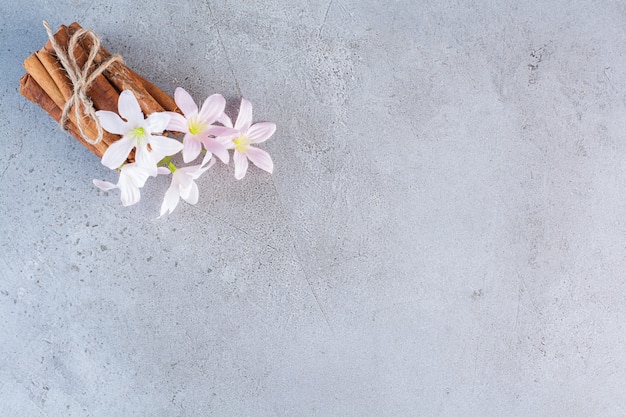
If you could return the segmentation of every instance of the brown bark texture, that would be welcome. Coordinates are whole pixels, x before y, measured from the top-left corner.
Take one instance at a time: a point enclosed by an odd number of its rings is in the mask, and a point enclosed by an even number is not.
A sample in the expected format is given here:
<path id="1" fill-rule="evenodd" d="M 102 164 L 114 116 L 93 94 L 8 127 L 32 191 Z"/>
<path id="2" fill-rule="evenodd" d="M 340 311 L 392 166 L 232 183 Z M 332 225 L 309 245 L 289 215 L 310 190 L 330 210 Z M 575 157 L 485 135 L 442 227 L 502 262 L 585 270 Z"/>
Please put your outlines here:
<path id="1" fill-rule="evenodd" d="M 39 106 L 57 122 L 61 121 L 63 109 L 73 94 L 74 87 L 51 42 L 48 40 L 45 46 L 25 59 L 24 64 L 27 73 L 20 80 L 20 93 L 26 98 Z M 145 115 L 159 111 L 179 111 L 172 97 L 122 63 L 118 61 L 113 63 L 89 85 L 86 92 L 95 109 L 117 112 L 119 93 L 124 90 L 131 90 L 135 95 Z M 73 105 L 68 114 L 69 118 L 64 127 L 71 135 L 100 159 L 109 146 L 121 137 L 104 131 L 102 140 L 96 144 L 92 144 L 85 140 L 78 127 L 79 122 L 86 136 L 92 141 L 97 138 L 97 129 L 95 121 L 80 108 L 78 121 Z M 93 46 L 92 38 L 82 37 L 71 52 L 80 68 L 84 67 Z M 55 42 L 66 52 L 69 42 L 76 31 L 82 27 L 75 22 L 68 26 L 62 25 L 54 35 Z M 111 55 L 102 45 L 96 53 L 94 61 L 89 71 L 91 73 Z M 132 151 L 128 161 L 135 159 Z"/>

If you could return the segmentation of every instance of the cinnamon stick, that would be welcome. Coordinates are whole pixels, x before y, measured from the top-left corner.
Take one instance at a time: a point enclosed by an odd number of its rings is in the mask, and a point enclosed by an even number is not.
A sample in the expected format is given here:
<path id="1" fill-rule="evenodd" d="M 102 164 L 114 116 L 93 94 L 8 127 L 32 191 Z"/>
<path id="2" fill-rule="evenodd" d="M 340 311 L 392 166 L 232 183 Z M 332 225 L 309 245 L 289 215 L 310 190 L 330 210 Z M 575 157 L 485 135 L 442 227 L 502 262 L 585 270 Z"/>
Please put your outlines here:
<path id="1" fill-rule="evenodd" d="M 38 50 L 35 54 L 50 76 L 61 93 L 66 103 L 71 98 L 73 91 L 72 83 L 68 77 L 66 72 L 56 59 L 51 54 L 44 50 Z"/>
<path id="2" fill-rule="evenodd" d="M 39 106 L 55 120 L 58 122 L 61 120 L 62 110 L 46 92 L 35 80 L 28 72 L 20 80 L 20 93 L 29 100 Z M 79 130 L 73 122 L 69 120 L 66 125 L 67 131 L 76 139 L 100 159 L 109 146 L 103 142 L 93 145 L 83 140 Z"/>
<path id="3" fill-rule="evenodd" d="M 128 90 L 132 91 L 137 99 L 142 110 L 146 114 L 150 114 L 156 112 L 161 112 L 165 109 L 148 93 L 140 79 L 124 65 L 118 62 L 113 62 L 104 73 L 104 74 L 111 84 L 115 86 L 119 91 Z M 82 37 L 79 42 L 85 50 L 91 50 L 93 47 L 93 42 L 88 37 Z M 94 61 L 99 64 L 106 60 L 108 56 L 106 56 L 101 47 L 97 53 Z M 78 23 L 74 22 L 69 27 L 71 35 L 81 28 Z"/>
<path id="4" fill-rule="evenodd" d="M 40 50 L 26 59 L 24 63 L 28 73 L 30 73 L 37 82 L 50 96 L 58 107 L 62 109 L 72 95 L 72 85 L 60 63 L 45 50 Z M 90 139 L 95 139 L 98 135 L 97 127 L 94 120 L 85 115 L 82 115 L 80 120 L 83 130 Z M 116 135 L 103 131 L 103 143 L 107 146 L 119 139 Z M 71 121 L 76 125 L 78 125 L 75 112 L 71 108 L 67 115 Z M 87 142 L 81 138 L 81 142 Z"/>
<path id="5" fill-rule="evenodd" d="M 105 70 L 105 74 L 114 86 L 120 91 L 128 89 L 124 87 L 134 87 L 141 91 L 143 95 L 149 96 L 151 98 L 146 98 L 147 102 L 142 110 L 147 114 L 157 111 L 177 111 L 178 108 L 173 98 L 155 85 L 124 65 L 117 64 L 124 67 L 124 71 L 112 79 Z M 111 56 L 110 52 L 101 46 L 95 59 L 98 64 Z M 82 46 L 87 50 L 91 50 L 93 46 L 91 39 L 84 37 L 81 41 Z M 72 34 L 83 27 L 79 24 L 75 22 L 69 25 L 69 32 Z M 111 64 L 111 72 L 117 71 L 116 64 Z M 142 100 L 137 96 L 141 106 Z"/>
<path id="6" fill-rule="evenodd" d="M 72 82 L 57 57 L 52 43 L 48 41 L 44 47 L 27 58 L 24 63 L 27 73 L 20 80 L 20 93 L 28 99 L 41 107 L 56 121 L 60 121 L 66 104 L 74 94 Z M 87 89 L 87 94 L 92 101 L 96 110 L 107 110 L 117 112 L 118 108 L 119 91 L 130 90 L 136 97 L 142 110 L 146 114 L 163 111 L 179 111 L 174 100 L 162 90 L 121 63 L 116 61 L 111 63 L 103 73 L 94 79 Z M 68 132 L 100 159 L 107 148 L 120 138 L 105 131 L 103 133 L 103 140 L 95 145 L 88 142 L 81 135 L 74 109 L 70 109 L 65 127 Z M 73 51 L 67 51 L 74 55 L 78 67 L 83 67 L 88 59 L 89 52 L 93 46 L 93 40 L 87 36 L 80 39 Z M 81 27 L 77 22 L 69 26 L 61 26 L 53 36 L 59 47 L 67 49 L 71 36 Z M 89 116 L 81 115 L 81 125 L 86 136 L 93 139 L 97 137 L 96 123 Z M 112 56 L 103 46 L 96 51 L 94 62 L 96 67 Z M 127 162 L 134 162 L 134 154 L 132 150 Z"/>
<path id="7" fill-rule="evenodd" d="M 158 87 L 135 72 L 129 68 L 129 71 L 137 77 L 141 82 L 145 88 L 155 99 L 166 111 L 179 112 L 180 114 L 180 110 L 176 104 L 173 98 L 166 93 Z"/>
<path id="8" fill-rule="evenodd" d="M 73 93 L 73 87 L 71 82 L 67 76 L 67 72 L 56 59 L 56 52 L 49 39 L 44 48 L 36 53 L 40 60 L 48 70 L 67 101 Z M 87 94 L 92 101 L 96 110 L 105 110 L 117 112 L 117 106 L 119 95 L 104 76 L 102 75 L 96 77 L 87 90 Z M 54 35 L 54 39 L 61 48 L 67 49 L 70 37 L 67 26 L 62 25 Z M 82 46 L 77 45 L 74 51 L 70 51 L 74 56 L 79 67 L 83 67 L 88 59 L 87 53 L 83 50 Z M 108 132 L 104 131 L 102 139 L 108 146 L 120 138 L 114 135 Z"/>
<path id="9" fill-rule="evenodd" d="M 119 94 L 116 90 L 103 75 L 97 76 L 88 88 L 87 92 L 97 110 L 105 110 L 117 112 L 117 107 Z M 67 48 L 71 36 L 67 26 L 62 25 L 53 37 L 59 46 Z M 79 42 L 73 53 L 79 67 L 83 68 L 88 58 L 88 54 Z M 54 56 L 55 54 L 54 48 L 49 40 L 43 48 Z"/>
<path id="10" fill-rule="evenodd" d="M 66 102 L 61 91 L 39 59 L 35 53 L 26 58 L 23 64 L 27 72 L 48 95 L 58 107 L 64 106 Z"/>

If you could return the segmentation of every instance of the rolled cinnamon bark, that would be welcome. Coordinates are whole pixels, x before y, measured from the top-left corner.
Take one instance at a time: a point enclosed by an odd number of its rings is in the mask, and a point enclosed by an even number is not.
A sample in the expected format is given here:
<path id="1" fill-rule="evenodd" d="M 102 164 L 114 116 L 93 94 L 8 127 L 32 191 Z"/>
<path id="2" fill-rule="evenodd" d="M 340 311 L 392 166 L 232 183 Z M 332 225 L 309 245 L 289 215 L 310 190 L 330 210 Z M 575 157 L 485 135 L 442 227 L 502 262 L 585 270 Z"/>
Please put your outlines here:
<path id="1" fill-rule="evenodd" d="M 20 92 L 28 99 L 41 107 L 54 119 L 59 122 L 66 104 L 73 95 L 73 84 L 59 60 L 52 44 L 49 40 L 44 47 L 27 58 L 24 63 L 27 73 L 20 80 Z M 121 63 L 114 60 L 103 73 L 95 78 L 86 91 L 96 110 L 118 111 L 119 91 L 131 90 L 137 99 L 142 110 L 146 115 L 164 110 L 179 111 L 173 99 L 160 89 Z M 82 137 L 74 109 L 70 109 L 65 126 L 66 130 L 100 159 L 111 144 L 119 140 L 119 136 L 103 131 L 103 140 L 95 145 L 88 142 Z M 78 66 L 82 68 L 86 63 L 94 42 L 88 35 L 78 41 L 73 51 L 69 51 L 74 57 Z M 67 50 L 69 42 L 74 33 L 82 27 L 77 22 L 69 26 L 61 26 L 53 36 L 59 47 Z M 95 121 L 83 113 L 81 108 L 80 116 L 81 125 L 85 135 L 91 139 L 96 139 L 98 130 Z M 112 55 L 104 47 L 100 47 L 96 53 L 93 67 L 88 70 L 93 71 Z M 134 162 L 134 151 L 131 151 L 126 162 Z"/>
<path id="2" fill-rule="evenodd" d="M 145 88 L 155 99 L 163 108 L 164 110 L 168 111 L 177 112 L 181 113 L 173 98 L 166 93 L 158 87 L 149 81 L 139 75 L 129 68 L 129 71 L 134 74 L 142 83 Z"/>
<path id="3" fill-rule="evenodd" d="M 179 111 L 173 98 L 149 81 L 144 78 L 128 67 L 118 64 L 126 69 L 110 79 L 106 70 L 105 74 L 112 84 L 120 91 L 135 88 L 141 92 L 141 96 L 148 96 L 153 99 L 146 98 L 145 109 L 142 105 L 142 100 L 137 96 L 143 111 L 147 114 L 157 111 Z M 96 56 L 95 60 L 98 64 L 110 57 L 111 53 L 102 46 L 101 46 Z M 91 39 L 87 38 L 82 38 L 81 43 L 85 50 L 91 50 L 93 43 Z M 83 28 L 75 21 L 69 27 L 70 35 Z M 110 72 L 117 72 L 116 64 L 112 64 Z"/>
<path id="4" fill-rule="evenodd" d="M 46 93 L 55 104 L 60 107 L 64 106 L 66 102 L 61 91 L 39 59 L 35 53 L 26 58 L 23 64 L 28 74 L 36 81 L 39 86 L 41 86 Z"/>
<path id="5" fill-rule="evenodd" d="M 60 63 L 45 50 L 40 50 L 26 59 L 24 65 L 28 72 L 41 87 L 53 100 L 58 107 L 62 109 L 72 95 L 72 85 Z M 83 130 L 88 137 L 93 141 L 98 135 L 98 131 L 94 120 L 85 115 L 80 115 L 80 122 Z M 119 137 L 103 130 L 103 141 L 106 147 L 112 143 L 119 139 Z M 68 112 L 68 116 L 75 126 L 79 125 L 73 108 Z M 88 143 L 88 142 L 81 138 L 81 142 Z"/>
<path id="6" fill-rule="evenodd" d="M 103 75 L 98 75 L 87 89 L 87 94 L 90 98 L 96 110 L 105 110 L 117 112 L 119 94 Z M 67 75 L 65 70 L 57 60 L 55 51 L 49 39 L 44 48 L 36 53 L 41 62 L 44 63 L 50 74 L 59 87 L 67 102 L 73 93 L 73 86 Z M 71 35 L 66 25 L 62 25 L 54 35 L 54 39 L 61 48 L 67 49 Z M 76 60 L 77 65 L 82 68 L 86 63 L 88 59 L 88 54 L 78 43 L 72 52 Z M 102 139 L 107 146 L 119 139 L 117 136 L 104 131 Z"/>
<path id="7" fill-rule="evenodd" d="M 99 75 L 87 89 L 87 93 L 97 110 L 105 110 L 117 112 L 117 107 L 119 94 L 116 90 L 103 75 Z M 62 25 L 54 36 L 55 41 L 62 47 L 67 48 L 71 35 L 67 26 Z M 73 53 L 79 67 L 83 68 L 88 58 L 88 53 L 79 42 Z M 56 54 L 50 41 L 49 40 L 43 48 L 54 56 Z"/>
<path id="8" fill-rule="evenodd" d="M 46 92 L 35 80 L 31 75 L 27 73 L 20 80 L 20 93 L 26 98 L 39 106 L 55 120 L 60 123 L 62 114 L 62 110 Z M 83 139 L 78 128 L 70 119 L 66 124 L 67 131 L 76 139 L 100 159 L 108 147 L 106 143 L 101 142 L 95 145 L 90 144 Z"/>
<path id="9" fill-rule="evenodd" d="M 154 112 L 162 112 L 164 109 L 152 96 L 146 89 L 140 79 L 124 65 L 118 62 L 114 62 L 103 73 L 110 83 L 115 86 L 118 91 L 131 90 L 137 99 L 142 110 L 146 114 L 150 114 Z M 79 42 L 85 50 L 91 51 L 93 44 L 92 40 L 87 37 L 82 37 Z M 99 64 L 106 60 L 110 54 L 106 56 L 101 47 L 96 53 L 95 62 Z M 69 27 L 70 33 L 73 34 L 82 27 L 78 23 L 74 22 Z"/>
<path id="10" fill-rule="evenodd" d="M 50 76 L 61 93 L 65 103 L 71 98 L 73 91 L 72 83 L 68 77 L 66 72 L 57 60 L 56 58 L 46 51 L 42 49 L 34 53 Z"/>

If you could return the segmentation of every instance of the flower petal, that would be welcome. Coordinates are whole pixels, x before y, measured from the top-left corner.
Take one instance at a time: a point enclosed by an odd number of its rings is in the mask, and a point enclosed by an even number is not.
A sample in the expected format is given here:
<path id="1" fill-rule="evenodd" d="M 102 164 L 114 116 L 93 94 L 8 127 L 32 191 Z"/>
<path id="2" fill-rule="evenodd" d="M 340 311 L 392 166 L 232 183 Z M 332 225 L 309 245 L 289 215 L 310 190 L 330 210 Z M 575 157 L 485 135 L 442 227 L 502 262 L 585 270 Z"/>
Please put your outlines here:
<path id="1" fill-rule="evenodd" d="M 213 162 L 214 163 L 209 165 L 209 166 L 204 167 L 200 166 L 202 167 L 198 170 L 192 173 L 191 176 L 193 180 L 197 180 L 202 174 L 209 170 L 209 168 L 215 163 Z"/>
<path id="2" fill-rule="evenodd" d="M 167 175 L 171 174 L 171 170 L 166 167 L 165 167 L 162 166 L 157 168 L 157 174 L 160 175 Z"/>
<path id="3" fill-rule="evenodd" d="M 251 143 L 260 143 L 265 141 L 275 133 L 276 129 L 276 124 L 269 122 L 261 122 L 253 125 L 249 128 L 246 134 Z"/>
<path id="4" fill-rule="evenodd" d="M 109 132 L 114 134 L 123 135 L 128 132 L 127 123 L 122 120 L 119 115 L 110 111 L 102 110 L 95 113 L 103 129 Z"/>
<path id="5" fill-rule="evenodd" d="M 177 87 L 174 96 L 176 104 L 187 118 L 194 116 L 198 113 L 198 108 L 195 102 L 189 93 L 181 87 Z"/>
<path id="6" fill-rule="evenodd" d="M 170 138 L 162 136 L 152 136 L 150 141 L 150 145 L 152 149 L 153 157 L 155 159 L 155 163 L 159 161 L 166 156 L 173 155 L 181 151 L 184 147 L 182 143 L 177 140 Z"/>
<path id="7" fill-rule="evenodd" d="M 174 176 L 173 183 L 174 181 L 178 184 L 181 197 L 184 193 L 184 190 L 191 186 L 192 181 L 193 183 L 192 172 L 198 167 L 194 166 L 192 167 L 188 167 L 180 168 L 174 172 Z"/>
<path id="8" fill-rule="evenodd" d="M 168 212 L 171 213 L 175 209 L 178 204 L 180 198 L 179 193 L 179 188 L 177 184 L 173 182 L 166 192 L 160 211 L 160 216 L 162 216 Z"/>
<path id="9" fill-rule="evenodd" d="M 229 155 L 228 151 L 225 146 L 221 143 L 213 139 L 207 138 L 202 141 L 202 142 L 207 150 L 211 153 L 216 155 L 224 164 L 228 164 L 229 160 Z"/>
<path id="10" fill-rule="evenodd" d="M 185 188 L 189 187 L 192 181 L 196 180 L 214 164 L 214 161 L 211 157 L 209 157 L 207 161 L 207 155 L 211 155 L 207 153 L 204 158 L 201 165 L 186 167 L 180 169 L 175 172 L 178 172 L 184 169 L 188 181 L 181 181 L 181 186 Z M 204 166 L 208 160 L 208 162 L 212 162 L 208 166 Z"/>
<path id="11" fill-rule="evenodd" d="M 271 173 L 273 172 L 273 162 L 269 154 L 265 151 L 261 149 L 252 146 L 247 149 L 246 155 L 251 162 L 255 165 L 261 169 Z"/>
<path id="12" fill-rule="evenodd" d="M 123 206 L 128 206 L 133 205 L 140 201 L 140 193 L 139 188 L 135 185 L 130 177 L 122 175 L 120 175 L 119 187 L 121 192 L 121 196 L 120 196 Z"/>
<path id="13" fill-rule="evenodd" d="M 151 155 L 151 153 L 146 146 L 147 145 L 136 147 L 135 158 L 137 167 L 143 169 L 148 175 L 153 176 L 157 176 L 157 161 L 155 161 Z"/>
<path id="14" fill-rule="evenodd" d="M 126 207 L 138 203 L 140 200 L 140 193 L 139 189 L 133 186 L 120 188 L 121 192 L 121 199 L 122 205 Z"/>
<path id="15" fill-rule="evenodd" d="M 197 203 L 199 198 L 199 192 L 197 184 L 193 181 L 190 186 L 186 190 L 185 188 L 184 194 L 181 189 L 181 197 L 187 202 L 192 205 Z"/>
<path id="16" fill-rule="evenodd" d="M 234 149 L 236 146 L 233 140 L 234 137 L 230 136 L 226 136 L 228 137 L 217 137 L 213 140 L 215 140 L 223 145 L 227 149 Z"/>
<path id="17" fill-rule="evenodd" d="M 94 179 L 93 184 L 100 189 L 104 191 L 108 191 L 113 189 L 118 188 L 118 186 L 109 182 L 100 180 Z"/>
<path id="18" fill-rule="evenodd" d="M 118 102 L 118 111 L 121 117 L 122 117 L 128 121 L 132 128 L 140 124 L 144 119 L 144 115 L 134 94 L 129 90 L 124 90 L 120 95 Z"/>
<path id="19" fill-rule="evenodd" d="M 166 128 L 166 129 L 171 131 L 188 133 L 188 124 L 187 119 L 178 113 L 174 112 L 166 112 L 170 116 L 170 120 Z"/>
<path id="20" fill-rule="evenodd" d="M 201 141 L 197 140 L 194 136 L 190 134 L 186 134 L 183 140 L 184 147 L 182 153 L 184 162 L 188 163 L 196 159 L 200 153 L 202 148 L 202 144 Z"/>
<path id="21" fill-rule="evenodd" d="M 224 113 L 222 113 L 219 117 L 218 115 L 217 121 L 227 127 L 232 128 L 233 126 L 232 122 L 229 116 Z"/>
<path id="22" fill-rule="evenodd" d="M 224 111 L 225 105 L 225 101 L 224 97 L 220 94 L 213 94 L 206 99 L 203 104 L 199 113 L 199 117 L 207 124 L 213 123 Z"/>
<path id="23" fill-rule="evenodd" d="M 242 98 L 242 99 L 238 116 L 234 126 L 234 128 L 242 132 L 246 132 L 250 126 L 252 122 L 252 107 L 251 103 L 247 100 Z"/>
<path id="24" fill-rule="evenodd" d="M 121 170 L 120 178 L 124 177 L 129 179 L 136 187 L 140 188 L 144 186 L 149 176 L 149 172 L 136 163 L 131 163 L 123 166 Z"/>
<path id="25" fill-rule="evenodd" d="M 130 152 L 134 146 L 134 139 L 127 137 L 122 137 L 121 139 L 109 145 L 102 158 L 102 164 L 106 166 L 111 169 L 116 169 L 122 165 L 128 156 Z"/>
<path id="26" fill-rule="evenodd" d="M 215 160 L 212 156 L 210 152 L 207 152 L 204 157 L 201 164 L 201 167 L 205 167 L 206 166 L 207 169 L 210 168 L 215 164 Z M 205 165 L 207 165 L 208 163 L 208 166 Z"/>
<path id="27" fill-rule="evenodd" d="M 229 127 L 215 125 L 211 125 L 204 133 L 209 136 L 222 137 L 229 137 L 234 136 L 239 134 L 239 131 Z"/>
<path id="28" fill-rule="evenodd" d="M 245 176 L 248 166 L 248 161 L 247 156 L 243 154 L 236 150 L 235 151 L 233 157 L 234 162 L 235 166 L 235 179 L 240 180 Z"/>
<path id="29" fill-rule="evenodd" d="M 169 123 L 170 119 L 170 115 L 165 112 L 156 112 L 149 115 L 145 122 L 146 129 L 149 133 L 156 134 L 161 134 L 165 130 Z"/>

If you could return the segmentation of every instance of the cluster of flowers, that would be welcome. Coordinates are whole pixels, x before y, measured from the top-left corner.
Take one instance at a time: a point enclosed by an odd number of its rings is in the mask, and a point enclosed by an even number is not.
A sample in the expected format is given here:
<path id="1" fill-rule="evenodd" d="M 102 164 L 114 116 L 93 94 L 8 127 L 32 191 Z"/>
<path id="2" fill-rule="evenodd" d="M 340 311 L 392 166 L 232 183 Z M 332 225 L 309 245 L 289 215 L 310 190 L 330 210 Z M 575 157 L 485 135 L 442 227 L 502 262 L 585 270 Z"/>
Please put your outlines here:
<path id="1" fill-rule="evenodd" d="M 102 157 L 102 164 L 119 172 L 118 184 L 93 179 L 94 185 L 103 190 L 120 189 L 122 205 L 127 206 L 137 203 L 140 199 L 140 190 L 150 176 L 172 174 L 172 181 L 161 206 L 160 215 L 173 212 L 181 198 L 193 205 L 198 201 L 199 192 L 195 181 L 215 163 L 214 155 L 225 164 L 229 163 L 229 149 L 233 150 L 236 179 L 243 179 L 248 168 L 248 161 L 269 173 L 273 172 L 273 163 L 269 153 L 251 145 L 263 142 L 275 133 L 276 125 L 270 122 L 252 123 L 252 107 L 249 101 L 242 99 L 238 116 L 234 124 L 224 112 L 226 102 L 222 95 L 214 94 L 207 98 L 200 109 L 188 92 L 181 88 L 176 88 L 174 98 L 183 115 L 173 112 L 155 112 L 145 117 L 134 94 L 128 90 L 121 92 L 118 103 L 118 114 L 110 111 L 96 111 L 101 126 L 107 131 L 123 137 L 110 145 Z M 194 162 L 204 152 L 204 157 L 199 165 L 177 167 L 170 159 L 181 150 L 184 163 Z M 161 135 L 166 131 L 184 134 L 183 142 Z M 125 163 L 130 152 L 135 149 L 135 163 Z"/>

